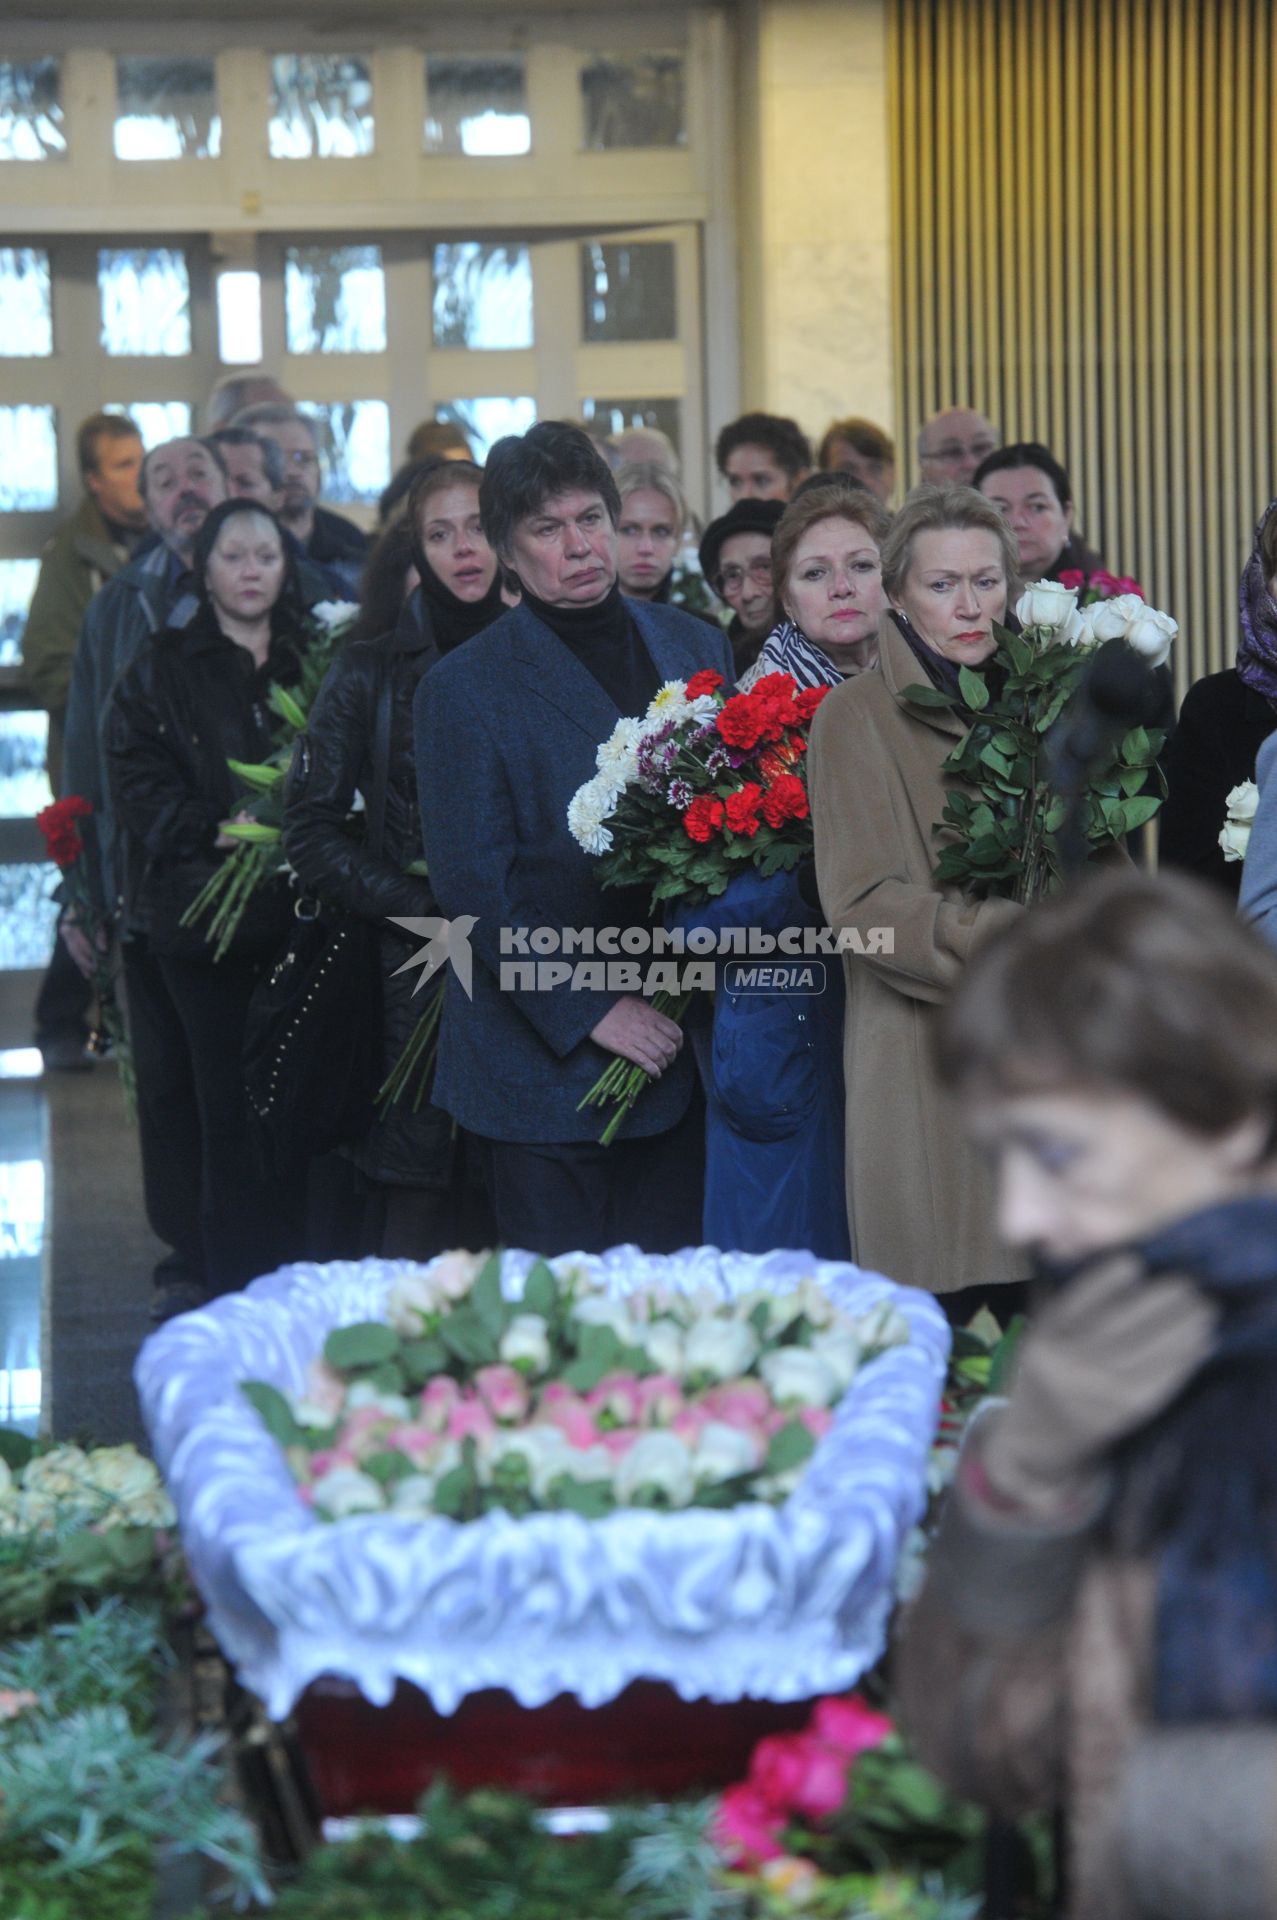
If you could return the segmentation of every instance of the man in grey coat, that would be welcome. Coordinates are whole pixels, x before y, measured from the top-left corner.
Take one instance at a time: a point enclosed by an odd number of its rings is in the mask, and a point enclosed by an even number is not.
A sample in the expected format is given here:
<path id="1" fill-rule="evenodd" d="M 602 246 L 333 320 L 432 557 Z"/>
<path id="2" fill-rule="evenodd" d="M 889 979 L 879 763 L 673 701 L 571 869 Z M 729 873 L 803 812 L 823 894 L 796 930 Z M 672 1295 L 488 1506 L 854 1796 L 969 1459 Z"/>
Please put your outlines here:
<path id="1" fill-rule="evenodd" d="M 612 473 L 583 432 L 561 423 L 545 423 L 499 442 L 489 457 L 479 498 L 485 535 L 523 590 L 521 604 L 439 663 L 419 687 L 415 709 L 419 798 L 427 865 L 440 910 L 469 935 L 472 998 L 455 967 L 448 977 L 434 1100 L 484 1143 L 500 1240 L 540 1252 L 597 1251 L 629 1239 L 657 1252 L 700 1242 L 703 1179 L 703 1105 L 681 1029 L 640 993 L 572 975 L 554 983 L 534 971 L 539 929 L 571 934 L 578 958 L 604 929 L 639 936 L 633 947 L 599 941 L 599 957 L 637 952 L 651 924 L 646 894 L 602 889 L 598 866 L 567 829 L 568 807 L 576 790 L 594 775 L 596 750 L 622 716 L 641 716 L 662 683 L 709 668 L 731 678 L 728 643 L 708 625 L 670 607 L 623 600 L 617 585 L 616 523 L 621 509 Z M 579 1102 L 616 1056 L 644 1068 L 652 1078 L 613 1146 L 599 1143 L 605 1116 Z"/>

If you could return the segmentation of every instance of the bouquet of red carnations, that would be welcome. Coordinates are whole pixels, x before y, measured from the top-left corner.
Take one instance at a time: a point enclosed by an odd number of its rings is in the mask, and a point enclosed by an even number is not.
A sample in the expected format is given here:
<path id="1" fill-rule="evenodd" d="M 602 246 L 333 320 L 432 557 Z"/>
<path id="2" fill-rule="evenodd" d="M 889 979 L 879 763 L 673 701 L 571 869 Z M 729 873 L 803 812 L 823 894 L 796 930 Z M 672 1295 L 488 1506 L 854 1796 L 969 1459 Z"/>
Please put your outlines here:
<path id="1" fill-rule="evenodd" d="M 767 674 L 747 693 L 724 695 L 722 675 L 707 669 L 685 682 L 667 681 L 641 719 L 622 719 L 598 750 L 596 775 L 576 792 L 568 811 L 568 827 L 582 848 L 602 860 L 604 886 L 650 886 L 653 908 L 668 900 L 702 900 L 722 893 L 737 870 L 749 864 L 765 875 L 794 867 L 811 852 L 812 840 L 804 765 L 810 723 L 828 688 L 800 689 L 788 674 Z"/>
<path id="2" fill-rule="evenodd" d="M 96 1002 L 97 1018 L 87 1042 L 87 1051 L 99 1057 L 115 1056 L 128 1117 L 136 1117 L 136 1081 L 131 1048 L 117 994 L 118 950 L 112 943 L 109 917 L 95 905 L 84 864 L 84 843 L 78 823 L 93 816 L 94 806 L 81 795 L 67 795 L 37 814 L 35 823 L 44 838 L 48 856 L 62 876 L 64 914 L 82 929 L 92 954 L 92 971 L 89 978 Z"/>

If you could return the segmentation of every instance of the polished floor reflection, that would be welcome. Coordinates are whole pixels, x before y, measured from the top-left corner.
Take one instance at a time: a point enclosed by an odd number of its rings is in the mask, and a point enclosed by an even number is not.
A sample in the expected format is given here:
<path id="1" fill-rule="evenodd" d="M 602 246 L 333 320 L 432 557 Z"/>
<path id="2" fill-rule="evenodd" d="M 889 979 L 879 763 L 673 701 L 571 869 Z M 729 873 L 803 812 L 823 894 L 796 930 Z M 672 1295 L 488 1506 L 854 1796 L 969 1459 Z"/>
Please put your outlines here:
<path id="1" fill-rule="evenodd" d="M 46 1202 L 46 1160 L 48 1144 L 48 1112 L 41 1082 L 13 1077 L 14 1061 L 0 1054 L 0 1424 L 36 1431 L 43 1403 L 42 1331 L 47 1243 Z"/>

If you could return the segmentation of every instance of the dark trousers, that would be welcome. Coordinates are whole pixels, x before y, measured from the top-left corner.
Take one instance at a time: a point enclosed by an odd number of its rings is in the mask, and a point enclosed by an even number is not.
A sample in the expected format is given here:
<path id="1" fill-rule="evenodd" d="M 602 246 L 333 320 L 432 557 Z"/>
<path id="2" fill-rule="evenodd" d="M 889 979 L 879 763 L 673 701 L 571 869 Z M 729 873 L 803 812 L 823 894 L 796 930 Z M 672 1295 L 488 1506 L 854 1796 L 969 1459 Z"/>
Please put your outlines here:
<path id="1" fill-rule="evenodd" d="M 704 1188 L 704 1101 L 698 1089 L 678 1125 L 660 1134 L 633 1139 L 621 1136 L 608 1148 L 592 1142 L 547 1144 L 486 1141 L 492 1197 L 499 1243 L 551 1256 L 574 1251 L 596 1253 L 629 1241 L 650 1253 L 669 1253 L 701 1243 Z"/>
<path id="2" fill-rule="evenodd" d="M 55 933 L 53 950 L 37 994 L 34 1013 L 36 1045 L 63 1034 L 75 1037 L 87 1037 L 89 1012 L 93 1001 L 93 990 L 72 959 L 61 936 Z"/>
<path id="3" fill-rule="evenodd" d="M 444 1187 L 411 1187 L 374 1180 L 338 1151 L 315 1158 L 309 1170 L 308 1228 L 309 1258 L 354 1260 L 369 1257 L 406 1258 L 422 1262 L 453 1248 L 476 1250 L 493 1245 L 496 1231 L 476 1143 L 470 1135 L 460 1134 L 450 1182 Z"/>
<path id="4" fill-rule="evenodd" d="M 230 956 L 220 962 L 158 958 L 158 968 L 178 1023 L 193 1086 L 198 1118 L 197 1180 L 198 1216 L 207 1284 L 213 1294 L 234 1290 L 281 1264 L 305 1257 L 305 1181 L 266 1180 L 259 1171 L 249 1143 L 242 1055 L 249 1000 L 263 964 Z"/>
<path id="5" fill-rule="evenodd" d="M 185 1031 L 159 963 L 143 937 L 132 937 L 122 944 L 122 957 L 128 1028 L 137 1079 L 137 1112 L 145 1210 L 152 1232 L 173 1249 L 177 1260 L 163 1261 L 156 1277 L 159 1282 L 182 1274 L 202 1283 L 205 1277 L 202 1237 L 199 1224 L 201 1134 L 193 1068 Z"/>

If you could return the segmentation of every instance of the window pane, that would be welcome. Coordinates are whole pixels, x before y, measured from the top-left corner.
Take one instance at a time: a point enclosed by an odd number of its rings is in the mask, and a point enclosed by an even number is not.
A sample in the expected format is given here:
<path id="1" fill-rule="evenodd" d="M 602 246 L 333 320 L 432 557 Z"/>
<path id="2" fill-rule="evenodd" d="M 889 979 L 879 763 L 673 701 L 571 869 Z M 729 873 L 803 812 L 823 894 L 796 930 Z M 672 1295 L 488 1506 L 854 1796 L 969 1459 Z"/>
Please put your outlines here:
<path id="1" fill-rule="evenodd" d="M 0 667 L 17 665 L 21 658 L 21 643 L 31 598 L 34 592 L 40 564 L 37 558 L 0 560 Z"/>
<path id="2" fill-rule="evenodd" d="M 0 818 L 28 818 L 50 804 L 52 797 L 45 768 L 47 746 L 48 714 L 42 711 L 0 713 Z"/>
<path id="3" fill-rule="evenodd" d="M 0 356 L 27 357 L 46 357 L 52 354 L 52 319 L 49 256 L 44 250 L 22 247 L 0 247 Z"/>
<path id="4" fill-rule="evenodd" d="M 585 149 L 668 148 L 686 144 L 684 61 L 677 53 L 596 56 L 581 71 L 584 118 Z"/>
<path id="5" fill-rule="evenodd" d="M 191 353 L 190 290 L 185 255 L 179 250 L 161 249 L 104 249 L 99 251 L 99 284 L 102 310 L 101 343 L 107 355 L 180 357 Z"/>
<path id="6" fill-rule="evenodd" d="M 676 338 L 675 249 L 672 242 L 627 243 L 588 242 L 581 245 L 583 339 L 586 343 L 670 339 Z"/>
<path id="7" fill-rule="evenodd" d="M 357 157 L 374 152 L 374 125 L 370 68 L 365 60 L 339 56 L 299 55 L 275 57 L 272 62 L 272 115 L 269 128 L 269 152 L 274 157 L 292 159 Z"/>
<path id="8" fill-rule="evenodd" d="M 375 503 L 391 477 L 389 408 L 384 401 L 360 400 L 347 404 L 327 404 L 299 402 L 299 408 L 316 422 L 323 475 L 320 502 L 333 505 Z"/>
<path id="9" fill-rule="evenodd" d="M 127 161 L 217 157 L 220 152 L 221 122 L 217 107 L 214 67 L 212 59 L 123 57 L 117 59 L 117 116 L 114 128 L 114 150 L 117 158 Z"/>
<path id="10" fill-rule="evenodd" d="M 296 355 L 312 353 L 377 353 L 386 351 L 385 287 L 381 249 L 373 245 L 334 247 L 311 246 L 287 249 L 285 279 L 288 353 Z"/>
<path id="11" fill-rule="evenodd" d="M 0 511 L 50 511 L 58 506 L 57 448 L 54 409 L 50 406 L 0 406 Z"/>
<path id="12" fill-rule="evenodd" d="M 470 442 L 477 463 L 484 463 L 493 444 L 504 435 L 525 433 L 536 421 L 536 404 L 534 398 L 497 396 L 460 399 L 436 407 L 436 419 L 460 427 Z"/>
<path id="13" fill-rule="evenodd" d="M 141 401 L 129 403 L 107 403 L 105 411 L 128 414 L 137 427 L 146 451 L 173 439 L 190 436 L 192 428 L 190 404 L 178 401 Z"/>
<path id="14" fill-rule="evenodd" d="M 471 57 L 450 55 L 430 55 L 426 62 L 427 105 L 424 127 L 424 147 L 427 152 L 481 156 L 505 156 L 527 154 L 531 148 L 531 128 L 526 106 L 524 62 L 520 56 Z"/>
<path id="15" fill-rule="evenodd" d="M 59 878 L 57 868 L 51 864 L 0 864 L 0 970 L 44 968 L 48 964 L 58 910 L 50 895 Z"/>
<path id="16" fill-rule="evenodd" d="M 262 361 L 261 275 L 253 270 L 225 270 L 217 276 L 217 293 L 219 357 L 224 365 L 256 365 Z"/>
<path id="17" fill-rule="evenodd" d="M 653 428 L 665 434 L 678 452 L 681 448 L 680 403 L 677 399 L 622 399 L 588 398 L 582 402 L 582 418 L 591 425 L 597 423 L 605 434 L 618 434 L 628 429 Z"/>
<path id="18" fill-rule="evenodd" d="M 59 62 L 54 58 L 15 63 L 0 61 L 0 160 L 40 161 L 66 152 L 60 96 Z"/>
<path id="19" fill-rule="evenodd" d="M 435 346 L 489 349 L 524 349 L 533 345 L 532 278 L 528 249 L 471 242 L 440 244 L 434 250 L 433 338 Z"/>

